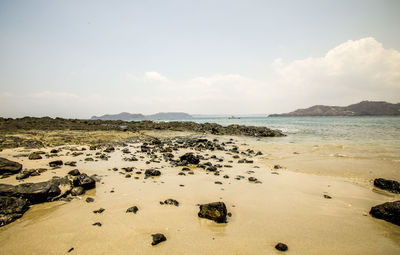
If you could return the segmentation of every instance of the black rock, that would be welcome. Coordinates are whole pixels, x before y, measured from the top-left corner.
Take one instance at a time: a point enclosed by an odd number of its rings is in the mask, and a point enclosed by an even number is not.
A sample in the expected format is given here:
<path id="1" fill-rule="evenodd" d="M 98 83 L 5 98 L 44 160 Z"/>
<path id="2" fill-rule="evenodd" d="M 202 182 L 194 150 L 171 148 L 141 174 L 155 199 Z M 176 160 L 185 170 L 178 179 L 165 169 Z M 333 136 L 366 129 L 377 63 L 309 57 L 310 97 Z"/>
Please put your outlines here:
<path id="1" fill-rule="evenodd" d="M 209 171 L 213 172 L 217 171 L 217 170 L 216 166 L 209 166 L 207 169 L 207 171 Z"/>
<path id="2" fill-rule="evenodd" d="M 154 169 L 148 169 L 145 171 L 145 175 L 146 177 L 155 176 L 160 176 L 161 174 L 162 173 L 158 170 Z"/>
<path id="3" fill-rule="evenodd" d="M 136 214 L 138 210 L 139 210 L 137 206 L 133 206 L 129 208 L 126 210 L 126 213 L 132 213 Z"/>
<path id="4" fill-rule="evenodd" d="M 49 166 L 51 167 L 55 167 L 63 165 L 63 161 L 61 160 L 55 160 L 57 161 L 53 161 L 49 162 Z"/>
<path id="5" fill-rule="evenodd" d="M 31 153 L 28 157 L 29 160 L 35 160 L 42 159 L 42 156 L 40 154 L 33 152 L 35 153 Z"/>
<path id="6" fill-rule="evenodd" d="M 219 181 L 216 181 L 213 183 L 222 185 L 223 183 Z"/>
<path id="7" fill-rule="evenodd" d="M 74 177 L 73 182 L 74 187 L 78 187 L 78 186 L 82 187 L 86 190 L 90 189 L 95 188 L 96 184 L 95 180 L 87 175 L 88 174 L 83 173 L 78 176 Z"/>
<path id="8" fill-rule="evenodd" d="M 152 234 L 153 243 L 152 241 L 151 245 L 153 245 L 153 246 L 158 244 L 162 242 L 167 240 L 165 236 L 164 235 L 160 233 L 155 233 L 157 234 Z"/>
<path id="9" fill-rule="evenodd" d="M 328 195 L 324 194 L 323 197 L 327 199 L 332 199 L 332 197 Z"/>
<path id="10" fill-rule="evenodd" d="M 198 164 L 200 161 L 199 157 L 195 155 L 192 153 L 186 153 L 180 157 L 180 161 L 186 161 L 188 165 L 189 164 Z"/>
<path id="11" fill-rule="evenodd" d="M 388 202 L 372 207 L 369 213 L 374 217 L 380 219 L 382 219 L 389 222 L 397 225 L 400 226 L 400 200 L 399 200 L 392 202 Z"/>
<path id="12" fill-rule="evenodd" d="M 77 176 L 81 174 L 80 173 L 78 169 L 74 169 L 70 171 L 69 170 L 68 174 L 73 176 Z"/>
<path id="13" fill-rule="evenodd" d="M 64 165 L 75 166 L 76 166 L 77 162 L 75 161 L 67 161 L 69 162 L 65 162 Z"/>
<path id="14" fill-rule="evenodd" d="M 87 203 L 90 203 L 95 201 L 95 199 L 91 197 L 87 197 L 86 200 Z"/>
<path id="15" fill-rule="evenodd" d="M 393 193 L 399 194 L 400 192 L 400 183 L 396 181 L 392 180 L 389 180 L 381 178 L 378 178 L 374 180 L 374 186 L 375 186 L 381 189 L 386 190 Z"/>
<path id="16" fill-rule="evenodd" d="M 94 210 L 93 213 L 100 214 L 106 210 L 103 208 L 99 208 L 98 210 Z"/>
<path id="17" fill-rule="evenodd" d="M 0 158 L 0 175 L 7 174 L 15 174 L 20 172 L 22 168 L 22 164 L 12 161 L 9 160 L 4 158 Z"/>
<path id="18" fill-rule="evenodd" d="M 71 248 L 66 252 L 69 253 L 71 252 L 75 249 L 73 247 Z"/>
<path id="19" fill-rule="evenodd" d="M 214 221 L 218 223 L 226 223 L 227 210 L 225 204 L 222 202 L 215 202 L 211 203 L 205 204 L 200 205 L 200 210 L 198 214 L 198 216 L 202 218 L 206 218 Z"/>
<path id="20" fill-rule="evenodd" d="M 103 225 L 99 222 L 96 222 L 91 225 L 96 226 L 102 227 L 101 226 Z"/>
<path id="21" fill-rule="evenodd" d="M 179 202 L 176 200 L 172 199 L 168 199 L 163 202 L 161 203 L 163 204 L 172 205 L 179 206 Z"/>
<path id="22" fill-rule="evenodd" d="M 72 188 L 71 193 L 72 196 L 76 196 L 83 195 L 85 193 L 85 189 L 82 187 L 79 186 L 77 187 Z"/>
<path id="23" fill-rule="evenodd" d="M 22 198 L 29 200 L 30 203 L 34 204 L 43 202 L 50 201 L 61 194 L 60 188 L 55 184 L 50 181 L 46 182 L 32 183 L 26 183 L 20 184 L 15 186 L 6 184 L 0 184 L 0 196 L 6 196 Z"/>
<path id="24" fill-rule="evenodd" d="M 29 204 L 28 200 L 21 198 L 4 196 L 0 196 L 0 227 L 10 223 L 21 217 L 29 208 Z"/>
<path id="25" fill-rule="evenodd" d="M 282 243 L 277 243 L 279 244 L 276 244 L 275 248 L 280 251 L 286 251 L 288 250 L 288 246 L 286 244 Z"/>
<path id="26" fill-rule="evenodd" d="M 256 182 L 257 180 L 258 179 L 254 177 L 250 177 L 247 179 L 251 182 Z"/>

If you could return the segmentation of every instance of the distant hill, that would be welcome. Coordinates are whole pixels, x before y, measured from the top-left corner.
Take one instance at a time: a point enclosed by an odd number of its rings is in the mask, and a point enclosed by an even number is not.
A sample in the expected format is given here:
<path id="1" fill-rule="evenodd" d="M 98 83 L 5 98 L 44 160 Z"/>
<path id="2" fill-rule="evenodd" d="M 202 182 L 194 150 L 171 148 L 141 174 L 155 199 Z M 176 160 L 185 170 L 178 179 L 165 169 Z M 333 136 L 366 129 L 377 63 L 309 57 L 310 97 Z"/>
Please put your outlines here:
<path id="1" fill-rule="evenodd" d="M 393 104 L 381 101 L 362 101 L 362 102 L 343 107 L 339 106 L 331 106 L 317 105 L 304 109 L 299 109 L 289 113 L 279 114 L 272 114 L 268 117 L 282 117 L 289 116 L 287 117 L 296 116 L 400 116 L 400 103 L 396 104 Z"/>
<path id="2" fill-rule="evenodd" d="M 133 114 L 125 112 L 121 112 L 123 113 L 115 114 L 108 114 L 100 116 L 92 116 L 91 119 L 94 120 L 132 120 L 147 119 L 151 120 L 158 119 L 185 119 L 192 118 L 192 116 L 186 113 L 180 112 L 162 112 L 150 115 L 137 114 Z"/>
<path id="3" fill-rule="evenodd" d="M 193 118 L 192 116 L 186 113 L 180 112 L 159 112 L 161 113 L 152 114 L 154 115 L 149 115 L 145 116 L 146 118 L 151 119 L 186 119 Z"/>

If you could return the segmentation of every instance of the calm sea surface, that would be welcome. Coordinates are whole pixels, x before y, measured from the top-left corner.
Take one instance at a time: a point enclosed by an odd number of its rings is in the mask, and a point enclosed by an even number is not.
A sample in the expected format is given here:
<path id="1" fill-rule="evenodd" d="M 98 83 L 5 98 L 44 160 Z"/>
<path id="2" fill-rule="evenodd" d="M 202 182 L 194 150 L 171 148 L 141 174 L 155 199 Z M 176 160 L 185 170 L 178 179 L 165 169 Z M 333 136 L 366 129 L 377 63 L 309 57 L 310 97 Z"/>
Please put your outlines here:
<path id="1" fill-rule="evenodd" d="M 381 145 L 400 146 L 400 117 L 268 117 L 242 117 L 239 119 L 231 119 L 224 117 L 216 118 L 199 118 L 175 120 L 178 121 L 191 121 L 199 123 L 217 123 L 225 126 L 232 124 L 236 124 L 258 126 L 264 126 L 269 128 L 282 130 L 288 136 L 285 140 L 297 142 L 319 142 L 350 143 L 356 143 L 372 145 Z"/>

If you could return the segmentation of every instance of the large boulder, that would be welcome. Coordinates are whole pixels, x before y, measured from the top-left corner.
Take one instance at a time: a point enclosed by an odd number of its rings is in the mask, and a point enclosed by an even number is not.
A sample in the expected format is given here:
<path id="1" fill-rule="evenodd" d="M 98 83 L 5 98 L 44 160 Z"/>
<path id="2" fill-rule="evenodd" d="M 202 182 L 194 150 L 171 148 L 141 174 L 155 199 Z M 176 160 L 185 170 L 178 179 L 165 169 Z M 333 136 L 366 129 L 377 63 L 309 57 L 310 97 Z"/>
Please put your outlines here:
<path id="1" fill-rule="evenodd" d="M 400 192 L 400 183 L 396 181 L 392 180 L 388 180 L 383 178 L 378 178 L 374 180 L 374 186 L 384 190 L 386 190 L 390 192 L 399 194 Z"/>
<path id="2" fill-rule="evenodd" d="M 0 227 L 10 223 L 15 220 L 21 217 L 29 208 L 29 204 L 27 200 L 22 198 L 10 197 L 4 196 L 0 196 Z"/>
<path id="3" fill-rule="evenodd" d="M 0 156 L 0 175 L 5 175 L 16 174 L 20 172 L 22 168 L 22 166 L 20 163 L 8 160 L 9 159 L 1 158 Z"/>
<path id="4" fill-rule="evenodd" d="M 53 198 L 59 196 L 61 192 L 60 188 L 55 184 L 50 181 L 48 182 L 30 183 L 26 183 L 20 184 L 15 186 L 6 184 L 0 184 L 0 196 L 5 196 L 21 198 L 27 199 L 30 203 L 34 204 L 53 200 Z"/>
<path id="5" fill-rule="evenodd" d="M 145 172 L 145 178 L 147 178 L 153 176 L 160 176 L 161 174 L 162 173 L 158 170 L 154 169 L 147 169 Z"/>
<path id="6" fill-rule="evenodd" d="M 199 157 L 195 155 L 192 153 L 186 153 L 180 157 L 180 161 L 185 163 L 186 164 L 198 164 L 200 161 Z"/>
<path id="7" fill-rule="evenodd" d="M 205 204 L 200 205 L 200 210 L 198 214 L 198 216 L 202 218 L 206 218 L 214 221 L 218 223 L 226 223 L 227 210 L 225 205 L 224 202 L 215 202 L 211 203 Z"/>
<path id="8" fill-rule="evenodd" d="M 380 219 L 382 219 L 389 222 L 397 225 L 400 226 L 400 200 L 392 202 L 388 202 L 372 207 L 369 213 L 374 217 Z"/>
<path id="9" fill-rule="evenodd" d="M 83 173 L 78 176 L 74 177 L 73 182 L 73 186 L 76 187 L 82 187 L 86 190 L 90 189 L 95 188 L 96 184 L 95 180 L 87 175 L 88 174 Z"/>

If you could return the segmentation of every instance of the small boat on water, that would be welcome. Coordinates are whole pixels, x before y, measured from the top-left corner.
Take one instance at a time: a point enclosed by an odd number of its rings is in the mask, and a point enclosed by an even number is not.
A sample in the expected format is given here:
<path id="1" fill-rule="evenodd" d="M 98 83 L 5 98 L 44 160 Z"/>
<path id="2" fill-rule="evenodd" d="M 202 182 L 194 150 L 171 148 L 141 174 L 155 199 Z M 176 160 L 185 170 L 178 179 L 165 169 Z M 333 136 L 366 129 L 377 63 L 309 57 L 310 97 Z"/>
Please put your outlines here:
<path id="1" fill-rule="evenodd" d="M 228 119 L 240 119 L 240 117 L 230 116 L 232 117 L 228 117 Z"/>

